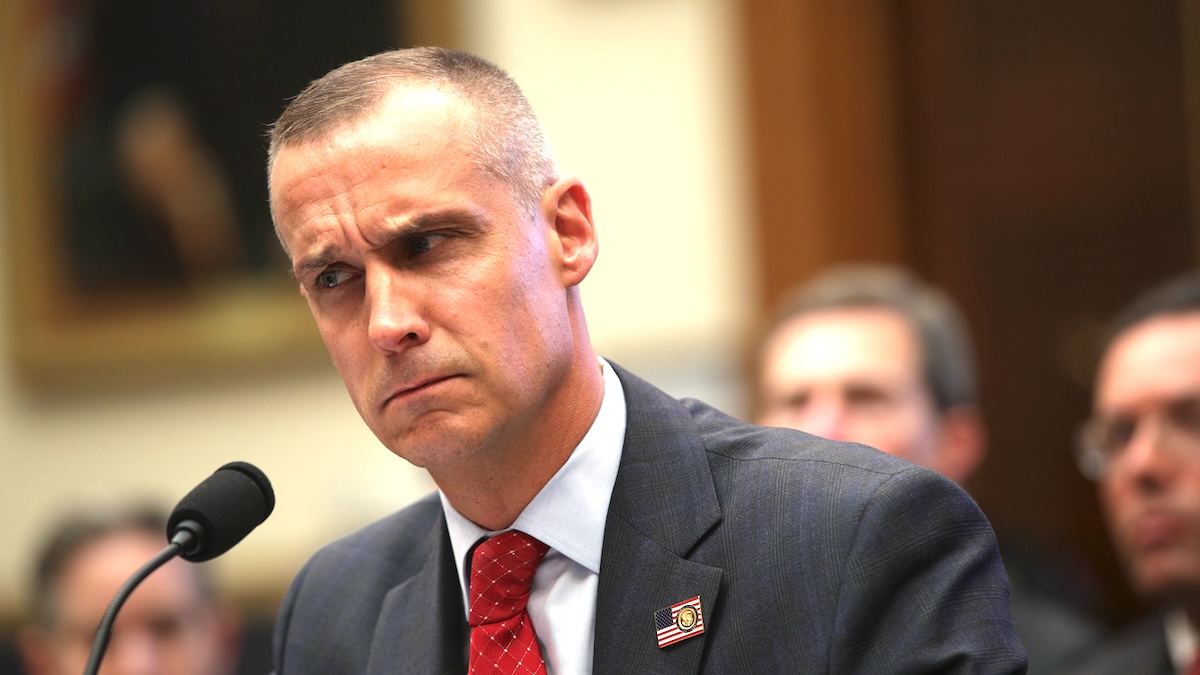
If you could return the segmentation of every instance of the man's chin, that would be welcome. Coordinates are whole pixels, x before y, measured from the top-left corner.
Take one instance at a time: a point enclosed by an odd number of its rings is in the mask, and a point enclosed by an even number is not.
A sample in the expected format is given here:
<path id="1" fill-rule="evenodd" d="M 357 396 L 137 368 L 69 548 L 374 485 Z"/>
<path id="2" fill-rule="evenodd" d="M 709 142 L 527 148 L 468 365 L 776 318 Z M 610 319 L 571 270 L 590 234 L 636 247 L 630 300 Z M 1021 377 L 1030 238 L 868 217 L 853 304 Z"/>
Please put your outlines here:
<path id="1" fill-rule="evenodd" d="M 1137 562 L 1133 586 L 1140 596 L 1153 603 L 1171 605 L 1179 602 L 1183 599 L 1200 595 L 1200 557 L 1184 555 L 1180 553 L 1160 554 L 1150 559 L 1144 559 Z"/>
<path id="2" fill-rule="evenodd" d="M 384 445 L 390 449 L 392 453 L 416 467 L 432 471 L 470 460 L 472 454 L 478 452 L 482 445 L 481 435 L 474 429 L 460 425 L 431 423 L 382 438 Z"/>

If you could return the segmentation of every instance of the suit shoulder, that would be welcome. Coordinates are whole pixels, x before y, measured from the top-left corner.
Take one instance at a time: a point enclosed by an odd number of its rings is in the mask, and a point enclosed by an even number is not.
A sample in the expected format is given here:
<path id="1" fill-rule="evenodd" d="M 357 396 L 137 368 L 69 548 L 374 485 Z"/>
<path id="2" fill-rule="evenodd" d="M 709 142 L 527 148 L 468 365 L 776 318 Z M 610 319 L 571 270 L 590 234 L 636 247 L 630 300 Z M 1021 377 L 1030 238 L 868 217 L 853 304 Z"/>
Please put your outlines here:
<path id="1" fill-rule="evenodd" d="M 444 518 L 439 498 L 435 492 L 403 509 L 367 525 L 352 533 L 327 544 L 315 553 L 306 565 L 308 575 L 325 570 L 338 570 L 346 567 L 371 563 L 368 567 L 391 570 L 394 574 L 405 575 L 422 563 L 428 550 L 422 543 L 432 543 L 445 528 L 441 526 Z"/>
<path id="2" fill-rule="evenodd" d="M 431 495 L 400 511 L 364 527 L 323 547 L 311 557 L 294 579 L 280 608 L 274 640 L 274 658 L 278 672 L 307 673 L 365 673 L 370 643 L 390 592 L 440 562 L 439 555 L 449 546 L 440 503 L 436 495 Z"/>
<path id="3" fill-rule="evenodd" d="M 888 492 L 926 494 L 930 491 L 960 493 L 959 487 L 940 474 L 863 445 L 832 441 L 794 430 L 755 426 L 736 419 L 699 400 L 675 398 L 612 363 L 624 387 L 628 410 L 625 454 L 639 454 L 638 462 L 671 463 L 674 481 L 684 466 L 692 480 L 703 480 L 693 452 L 703 452 L 704 475 L 710 475 L 718 492 L 741 489 L 758 490 L 768 484 L 783 490 L 804 489 L 809 495 L 828 493 L 839 500 L 859 501 L 889 483 L 894 489 Z M 637 488 L 651 490 L 657 483 L 644 479 Z"/>
<path id="4" fill-rule="evenodd" d="M 870 510 L 887 519 L 915 511 L 932 516 L 934 512 L 947 515 L 957 527 L 986 529 L 990 537 L 990 527 L 972 498 L 957 484 L 937 472 L 861 444 L 834 441 L 791 429 L 761 427 L 740 422 L 699 401 L 686 400 L 681 402 L 690 412 L 704 444 L 715 488 L 722 503 L 735 503 L 739 495 L 757 494 L 768 484 L 777 495 L 785 495 L 777 517 L 785 518 L 811 508 L 810 518 L 825 518 L 819 511 L 827 508 L 853 516 L 848 523 L 861 524 Z M 759 516 L 766 515 L 760 507 Z"/>
<path id="5" fill-rule="evenodd" d="M 911 471 L 915 466 L 906 461 L 857 443 L 834 441 L 791 429 L 757 426 L 737 420 L 700 401 L 687 399 L 680 401 L 689 411 L 709 453 L 734 461 L 777 460 L 783 462 L 802 462 L 821 463 L 888 476 Z"/>

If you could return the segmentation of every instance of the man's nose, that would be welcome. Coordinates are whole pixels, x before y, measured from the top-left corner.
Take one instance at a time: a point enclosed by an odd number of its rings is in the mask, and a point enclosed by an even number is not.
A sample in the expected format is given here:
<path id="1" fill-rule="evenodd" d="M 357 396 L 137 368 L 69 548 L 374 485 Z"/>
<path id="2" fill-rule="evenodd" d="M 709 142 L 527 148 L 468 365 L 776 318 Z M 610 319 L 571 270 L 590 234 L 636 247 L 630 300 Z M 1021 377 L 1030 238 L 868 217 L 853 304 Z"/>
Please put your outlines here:
<path id="1" fill-rule="evenodd" d="M 422 303 L 419 284 L 406 281 L 400 272 L 387 268 L 369 271 L 366 278 L 366 310 L 368 314 L 368 336 L 373 345 L 382 352 L 393 353 L 412 345 L 421 343 L 428 339 L 429 327 L 421 312 Z"/>
<path id="2" fill-rule="evenodd" d="M 847 430 L 845 406 L 837 401 L 813 401 L 801 415 L 798 424 L 798 428 L 809 433 L 834 440 L 847 440 L 846 435 Z"/>
<path id="3" fill-rule="evenodd" d="M 1176 457 L 1166 446 L 1167 438 L 1162 420 L 1152 416 L 1145 416 L 1138 420 L 1133 433 L 1118 460 L 1124 470 L 1131 473 L 1140 480 L 1160 482 L 1167 479 L 1176 469 L 1174 461 Z"/>

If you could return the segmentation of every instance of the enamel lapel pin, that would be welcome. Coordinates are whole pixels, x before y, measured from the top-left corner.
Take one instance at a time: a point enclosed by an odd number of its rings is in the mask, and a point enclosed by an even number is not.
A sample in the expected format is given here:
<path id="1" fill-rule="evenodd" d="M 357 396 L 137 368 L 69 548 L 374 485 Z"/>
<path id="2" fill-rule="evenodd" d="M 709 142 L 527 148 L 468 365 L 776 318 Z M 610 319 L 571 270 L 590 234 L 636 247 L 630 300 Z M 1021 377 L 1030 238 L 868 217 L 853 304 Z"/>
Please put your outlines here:
<path id="1" fill-rule="evenodd" d="M 692 598 L 656 611 L 654 616 L 658 646 L 662 648 L 683 640 L 704 633 L 704 624 L 699 595 Z"/>

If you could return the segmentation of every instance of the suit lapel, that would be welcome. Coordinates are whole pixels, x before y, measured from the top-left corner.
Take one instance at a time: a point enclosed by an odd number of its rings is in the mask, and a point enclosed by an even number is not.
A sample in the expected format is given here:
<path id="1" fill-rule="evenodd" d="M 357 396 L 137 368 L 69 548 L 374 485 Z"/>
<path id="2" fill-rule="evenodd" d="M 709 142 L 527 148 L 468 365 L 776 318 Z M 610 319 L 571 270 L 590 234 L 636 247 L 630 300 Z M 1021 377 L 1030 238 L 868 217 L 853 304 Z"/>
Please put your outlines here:
<path id="1" fill-rule="evenodd" d="M 719 620 L 722 570 L 690 561 L 686 557 L 701 538 L 720 520 L 720 511 L 703 444 L 689 412 L 675 400 L 614 365 L 625 391 L 627 402 L 627 428 L 621 461 L 606 524 L 598 590 L 593 670 L 598 673 L 639 672 L 693 673 L 699 670 L 707 640 L 707 632 L 660 649 L 657 645 L 654 612 L 699 594 L 707 631 Z"/>
<path id="2" fill-rule="evenodd" d="M 429 551 L 419 572 L 388 592 L 383 601 L 372 644 L 367 673 L 373 675 L 397 673 L 461 674 L 466 672 L 466 650 L 467 638 L 465 612 L 452 551 L 443 517 L 437 521 L 424 545 Z"/>

